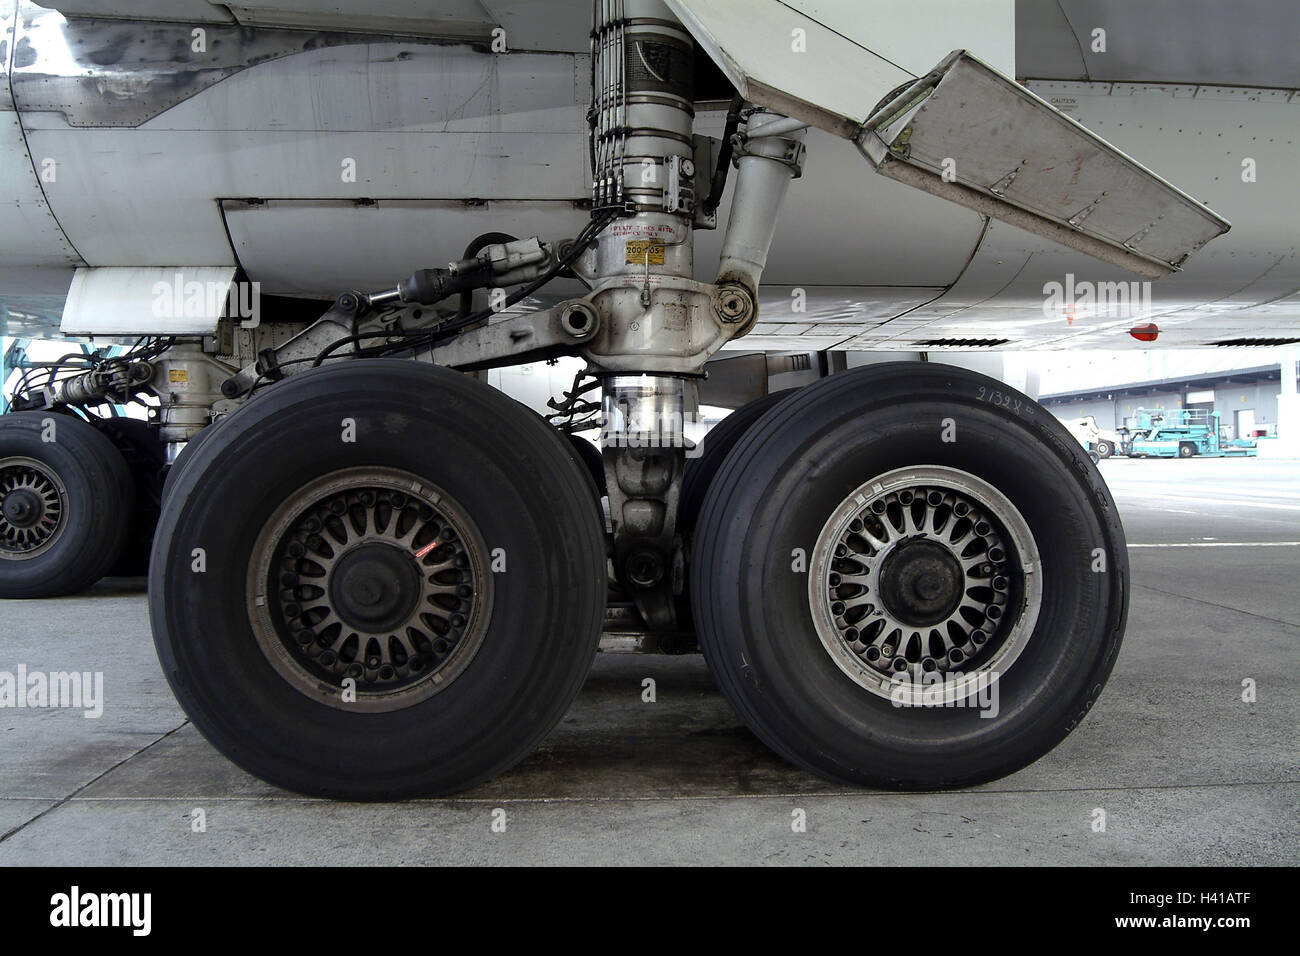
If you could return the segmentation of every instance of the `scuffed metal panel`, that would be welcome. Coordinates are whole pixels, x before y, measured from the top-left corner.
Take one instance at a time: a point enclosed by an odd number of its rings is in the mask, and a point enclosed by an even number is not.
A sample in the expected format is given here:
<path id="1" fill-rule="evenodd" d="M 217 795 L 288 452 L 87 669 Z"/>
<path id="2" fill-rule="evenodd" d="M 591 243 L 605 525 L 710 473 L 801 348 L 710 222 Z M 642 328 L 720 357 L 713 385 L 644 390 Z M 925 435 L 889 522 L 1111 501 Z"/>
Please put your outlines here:
<path id="1" fill-rule="evenodd" d="M 58 112 L 75 128 L 136 127 L 241 71 L 296 54 L 334 47 L 370 44 L 376 39 L 369 34 L 245 27 L 234 25 L 86 18 L 67 19 L 28 0 L 21 1 L 12 75 L 13 96 L 22 112 Z M 465 37 L 413 38 L 411 44 L 439 43 L 464 44 Z"/>
<path id="2" fill-rule="evenodd" d="M 485 44 L 491 41 L 493 28 L 503 28 L 508 50 L 586 52 L 591 21 L 591 0 L 435 0 L 414 6 L 409 0 L 240 0 L 228 3 L 217 0 L 58 0 L 47 0 L 41 5 L 70 17 L 87 17 L 163 21 L 188 24 L 237 23 L 245 27 L 282 28 L 392 36 L 442 38 Z"/>
<path id="3" fill-rule="evenodd" d="M 962 51 L 955 51 L 932 72 L 882 107 L 860 135 L 859 145 L 881 173 L 1154 279 L 1180 267 L 1191 254 L 1230 228 L 1228 222 L 1024 88 Z"/>
<path id="4" fill-rule="evenodd" d="M 154 19 L 187 22 L 232 22 L 233 18 L 221 0 L 112 0 L 45 0 L 41 5 L 70 17 L 76 16 L 125 17 L 144 19 Z"/>
<path id="5" fill-rule="evenodd" d="M 233 198 L 336 200 L 501 199 L 582 199 L 589 189 L 583 117 L 587 95 L 574 89 L 574 55 L 516 54 L 500 58 L 453 46 L 372 42 L 368 45 L 331 48 L 280 59 L 237 74 L 135 129 L 70 129 L 57 114 L 26 114 L 33 150 L 60 157 L 77 174 L 61 178 L 49 191 L 51 206 L 89 264 L 100 266 L 161 265 L 176 261 L 211 265 L 234 262 L 218 201 Z M 406 237 L 417 249 L 424 240 L 426 227 Z M 336 235 L 340 248 L 352 249 L 356 237 Z M 342 176 L 345 160 L 356 176 Z"/>

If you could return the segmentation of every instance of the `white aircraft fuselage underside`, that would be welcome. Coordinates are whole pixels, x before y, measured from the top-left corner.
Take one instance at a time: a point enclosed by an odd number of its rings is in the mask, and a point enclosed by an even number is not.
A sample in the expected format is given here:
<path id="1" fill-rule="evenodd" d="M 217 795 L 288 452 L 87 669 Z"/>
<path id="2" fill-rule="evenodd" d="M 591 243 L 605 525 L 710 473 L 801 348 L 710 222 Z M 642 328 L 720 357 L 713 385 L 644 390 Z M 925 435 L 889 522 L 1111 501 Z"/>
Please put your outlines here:
<path id="1" fill-rule="evenodd" d="M 571 36 L 568 21 L 588 22 L 588 1 L 553 5 L 564 14 L 542 27 L 531 4 L 504 4 L 517 20 L 510 55 L 492 55 L 482 43 L 493 22 L 477 3 L 450 4 L 434 39 L 375 37 L 390 16 L 393 34 L 420 31 L 399 23 L 402 3 L 379 4 L 368 22 L 318 19 L 327 4 L 246 2 L 231 8 L 259 29 L 246 31 L 203 0 L 143 3 L 138 13 L 185 23 L 69 19 L 26 2 L 0 1 L 8 31 L 3 54 L 11 83 L 0 87 L 0 291 L 11 334 L 35 334 L 57 322 L 75 269 L 85 267 L 238 267 L 266 293 L 329 298 L 342 289 L 379 290 L 414 269 L 458 259 L 467 239 L 486 230 L 553 237 L 572 236 L 583 226 L 590 189 L 585 114 L 590 96 L 586 35 Z M 1045 308 L 1047 283 L 1141 283 L 1129 272 L 872 173 L 852 142 L 810 129 L 804 175 L 791 187 L 763 278 L 759 323 L 733 349 L 937 349 L 944 340 L 996 340 L 1003 348 L 1140 348 L 1126 332 L 1144 320 L 1160 325 L 1162 346 L 1196 346 L 1230 338 L 1285 336 L 1300 326 L 1300 263 L 1295 246 L 1297 97 L 1294 91 L 1259 88 L 1053 80 L 1026 83 L 1032 91 L 1232 222 L 1233 230 L 1194 254 L 1186 269 L 1137 289 L 1143 312 Z M 1003 71 L 1010 71 L 1010 16 L 978 42 L 913 41 L 894 78 L 922 73 L 950 49 L 965 45 Z M 698 279 L 711 280 L 729 211 L 730 192 L 718 211 L 719 229 L 697 233 Z M 697 132 L 718 136 L 724 124 L 725 102 L 698 103 Z M 199 25 L 208 31 L 209 54 L 167 55 Z M 69 15 L 103 15 L 105 3 L 55 3 Z M 916 31 L 899 14 L 889 28 L 901 39 Z M 861 109 L 869 113 L 881 90 L 861 93 Z M 1253 160 L 1255 181 L 1242 181 L 1244 159 Z M 309 25 L 337 31 L 332 37 L 300 29 Z"/>

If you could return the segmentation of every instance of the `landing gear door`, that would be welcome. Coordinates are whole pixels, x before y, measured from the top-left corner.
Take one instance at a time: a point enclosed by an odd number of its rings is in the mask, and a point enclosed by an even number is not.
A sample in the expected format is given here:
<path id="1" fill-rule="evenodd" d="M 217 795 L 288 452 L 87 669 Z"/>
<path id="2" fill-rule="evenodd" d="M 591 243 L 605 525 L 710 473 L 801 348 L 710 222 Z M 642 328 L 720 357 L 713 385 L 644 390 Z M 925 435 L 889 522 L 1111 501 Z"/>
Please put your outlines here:
<path id="1" fill-rule="evenodd" d="M 696 40 L 748 101 L 854 141 L 879 173 L 1152 279 L 1179 269 L 1191 254 L 1231 227 L 1227 221 L 1007 77 L 1014 72 L 1012 10 L 991 0 L 951 5 L 943 18 L 927 3 L 885 5 L 873 0 L 665 0 Z M 790 44 L 805 44 L 806 55 L 786 55 Z M 932 71 L 928 65 L 958 44 Z"/>
<path id="2" fill-rule="evenodd" d="M 960 49 L 947 56 L 931 73 L 895 92 L 867 120 L 856 139 L 859 147 L 880 173 L 1153 279 L 1178 269 L 1191 254 L 1231 227 L 1227 221 L 1038 97 Z"/>

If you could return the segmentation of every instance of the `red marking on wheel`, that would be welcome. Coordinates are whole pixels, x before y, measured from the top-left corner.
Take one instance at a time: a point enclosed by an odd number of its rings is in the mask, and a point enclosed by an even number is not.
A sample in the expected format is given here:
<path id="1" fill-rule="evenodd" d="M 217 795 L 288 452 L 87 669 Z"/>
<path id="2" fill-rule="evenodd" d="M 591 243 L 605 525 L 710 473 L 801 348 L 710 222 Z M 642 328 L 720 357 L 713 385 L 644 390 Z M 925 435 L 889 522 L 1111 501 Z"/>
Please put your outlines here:
<path id="1" fill-rule="evenodd" d="M 416 556 L 418 559 L 422 559 L 438 545 L 438 542 L 435 540 L 416 552 Z"/>

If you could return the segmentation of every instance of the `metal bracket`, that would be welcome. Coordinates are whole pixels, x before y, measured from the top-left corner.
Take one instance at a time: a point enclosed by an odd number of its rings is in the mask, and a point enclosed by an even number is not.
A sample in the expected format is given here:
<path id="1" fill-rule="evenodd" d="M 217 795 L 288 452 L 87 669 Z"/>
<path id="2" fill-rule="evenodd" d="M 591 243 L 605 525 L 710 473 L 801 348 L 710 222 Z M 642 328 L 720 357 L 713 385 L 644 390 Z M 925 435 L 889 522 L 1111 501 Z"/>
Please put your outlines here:
<path id="1" fill-rule="evenodd" d="M 594 338 L 601 331 L 600 311 L 585 299 L 573 299 L 541 312 L 507 316 L 464 331 L 454 338 L 429 350 L 420 357 L 436 364 L 468 371 L 511 365 L 572 353 L 576 347 Z"/>

